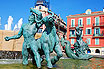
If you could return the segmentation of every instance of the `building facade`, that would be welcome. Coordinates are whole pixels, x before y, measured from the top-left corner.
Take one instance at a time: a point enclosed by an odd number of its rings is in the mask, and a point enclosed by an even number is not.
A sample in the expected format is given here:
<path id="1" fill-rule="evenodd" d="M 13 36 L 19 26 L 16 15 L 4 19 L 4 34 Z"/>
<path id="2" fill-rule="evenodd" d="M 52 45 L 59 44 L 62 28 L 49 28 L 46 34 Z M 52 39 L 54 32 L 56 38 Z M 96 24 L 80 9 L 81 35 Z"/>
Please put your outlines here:
<path id="1" fill-rule="evenodd" d="M 71 45 L 73 49 L 73 45 L 76 41 L 75 27 L 80 26 L 78 27 L 82 29 L 82 39 L 87 43 L 88 43 L 89 48 L 91 48 L 86 52 L 93 55 L 104 55 L 104 8 L 103 11 L 91 12 L 91 9 L 87 9 L 89 10 L 86 10 L 86 12 L 81 14 L 71 15 L 67 16 L 67 40 L 69 40 L 71 44 Z"/>

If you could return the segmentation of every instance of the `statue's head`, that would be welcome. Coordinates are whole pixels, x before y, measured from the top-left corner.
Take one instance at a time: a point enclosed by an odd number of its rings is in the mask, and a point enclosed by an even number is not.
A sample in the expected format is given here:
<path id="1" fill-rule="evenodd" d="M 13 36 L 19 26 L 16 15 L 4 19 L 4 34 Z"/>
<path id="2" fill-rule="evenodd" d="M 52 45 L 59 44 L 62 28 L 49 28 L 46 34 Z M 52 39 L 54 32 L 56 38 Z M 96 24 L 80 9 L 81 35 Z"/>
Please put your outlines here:
<path id="1" fill-rule="evenodd" d="M 30 8 L 30 12 L 31 12 L 35 15 L 36 15 L 38 20 L 41 20 L 42 18 L 42 14 L 39 10 L 32 8 Z"/>
<path id="2" fill-rule="evenodd" d="M 35 22 L 34 17 L 34 15 L 29 16 L 29 20 L 28 18 L 29 23 L 34 23 Z"/>

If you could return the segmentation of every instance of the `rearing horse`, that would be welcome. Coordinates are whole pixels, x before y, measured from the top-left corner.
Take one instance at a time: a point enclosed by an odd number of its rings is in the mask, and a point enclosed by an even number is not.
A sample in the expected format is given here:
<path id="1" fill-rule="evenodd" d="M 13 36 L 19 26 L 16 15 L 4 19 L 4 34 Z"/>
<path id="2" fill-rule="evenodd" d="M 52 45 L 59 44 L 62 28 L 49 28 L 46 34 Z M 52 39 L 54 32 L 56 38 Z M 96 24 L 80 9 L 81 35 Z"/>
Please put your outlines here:
<path id="1" fill-rule="evenodd" d="M 40 44 L 42 49 L 43 49 L 46 59 L 47 63 L 47 67 L 52 68 L 53 67 L 52 64 L 54 64 L 62 57 L 62 53 L 61 48 L 59 44 L 59 39 L 57 34 L 56 33 L 56 29 L 54 21 L 55 20 L 54 17 L 54 13 L 53 13 L 49 11 L 48 12 L 52 15 L 49 15 L 45 17 L 41 20 L 40 21 L 36 20 L 36 22 L 43 22 L 43 25 L 44 23 L 46 27 L 42 34 L 41 38 L 40 39 L 39 38 L 37 42 L 39 43 L 39 40 L 41 44 Z M 51 61 L 50 57 L 50 53 L 52 53 L 54 49 L 55 53 L 56 51 L 57 56 L 54 56 L 54 57 Z"/>

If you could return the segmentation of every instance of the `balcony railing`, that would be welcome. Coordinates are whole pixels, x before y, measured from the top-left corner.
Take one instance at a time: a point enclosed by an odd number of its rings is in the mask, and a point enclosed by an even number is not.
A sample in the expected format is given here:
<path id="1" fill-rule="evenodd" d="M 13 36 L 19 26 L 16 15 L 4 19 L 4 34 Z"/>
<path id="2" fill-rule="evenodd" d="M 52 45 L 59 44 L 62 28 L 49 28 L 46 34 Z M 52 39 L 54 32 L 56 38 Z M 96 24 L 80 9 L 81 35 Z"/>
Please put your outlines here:
<path id="1" fill-rule="evenodd" d="M 76 35 L 75 34 L 71 34 L 71 35 L 68 36 L 70 37 L 76 37 Z"/>
<path id="2" fill-rule="evenodd" d="M 93 37 L 104 37 L 104 36 L 103 32 L 102 34 L 93 34 Z"/>
<path id="3" fill-rule="evenodd" d="M 85 25 L 82 24 L 80 25 L 69 25 L 69 28 L 74 28 L 78 26 L 79 27 L 83 27 Z"/>
<path id="4" fill-rule="evenodd" d="M 95 27 L 98 26 L 96 27 L 100 26 L 104 26 L 104 23 L 95 23 L 94 22 L 93 27 Z"/>

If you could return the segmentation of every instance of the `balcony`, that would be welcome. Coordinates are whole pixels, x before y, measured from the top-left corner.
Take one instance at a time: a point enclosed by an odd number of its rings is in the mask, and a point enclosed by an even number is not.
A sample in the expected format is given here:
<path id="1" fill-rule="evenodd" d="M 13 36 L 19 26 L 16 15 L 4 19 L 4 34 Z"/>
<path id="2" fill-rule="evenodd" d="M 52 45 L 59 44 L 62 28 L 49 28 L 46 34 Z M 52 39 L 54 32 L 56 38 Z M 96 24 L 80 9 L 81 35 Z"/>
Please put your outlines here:
<path id="1" fill-rule="evenodd" d="M 103 33 L 101 34 L 93 34 L 93 38 L 104 38 L 104 34 Z"/>
<path id="2" fill-rule="evenodd" d="M 104 22 L 100 23 L 95 23 L 94 22 L 93 27 L 104 27 Z"/>
<path id="3" fill-rule="evenodd" d="M 75 34 L 71 34 L 70 36 L 69 34 L 69 38 L 76 38 L 76 35 Z"/>
<path id="4" fill-rule="evenodd" d="M 84 25 L 82 23 L 81 25 L 69 25 L 69 29 L 74 29 L 78 26 L 79 28 L 83 28 Z"/>

